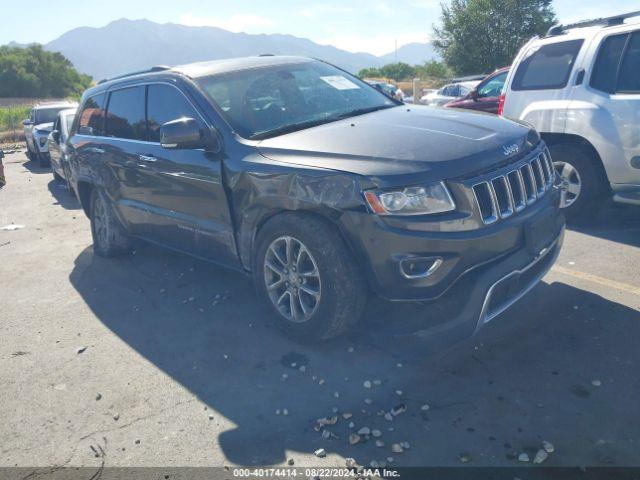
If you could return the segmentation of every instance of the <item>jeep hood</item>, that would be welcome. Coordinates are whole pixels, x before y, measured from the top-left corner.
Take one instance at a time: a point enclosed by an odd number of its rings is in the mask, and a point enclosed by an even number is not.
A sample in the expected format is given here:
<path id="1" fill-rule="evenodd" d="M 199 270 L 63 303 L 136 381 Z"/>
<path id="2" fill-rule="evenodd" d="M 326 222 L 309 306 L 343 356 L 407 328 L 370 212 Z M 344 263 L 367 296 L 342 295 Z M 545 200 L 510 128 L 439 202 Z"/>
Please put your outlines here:
<path id="1" fill-rule="evenodd" d="M 420 173 L 437 180 L 459 177 L 500 165 L 530 150 L 539 137 L 529 127 L 497 116 L 456 110 L 412 105 L 395 107 L 322 125 L 264 140 L 257 145 L 261 155 L 273 160 L 305 166 L 343 171 L 365 176 L 376 177 Z"/>

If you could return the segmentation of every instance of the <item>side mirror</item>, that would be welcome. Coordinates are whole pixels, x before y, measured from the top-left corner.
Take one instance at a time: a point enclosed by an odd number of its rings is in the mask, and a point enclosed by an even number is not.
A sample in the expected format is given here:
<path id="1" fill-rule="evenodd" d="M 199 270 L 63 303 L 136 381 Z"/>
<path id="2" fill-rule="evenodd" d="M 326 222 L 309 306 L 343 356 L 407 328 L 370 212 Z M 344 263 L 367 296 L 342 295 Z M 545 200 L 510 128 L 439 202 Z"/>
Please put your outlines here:
<path id="1" fill-rule="evenodd" d="M 475 101 L 477 101 L 479 97 L 478 91 L 475 89 L 469 93 L 469 98 Z"/>
<path id="2" fill-rule="evenodd" d="M 29 119 L 25 119 L 22 123 L 23 126 L 30 126 L 34 125 L 34 122 Z"/>
<path id="3" fill-rule="evenodd" d="M 56 130 L 54 130 L 51 132 L 51 136 L 55 143 L 60 143 L 60 131 Z"/>
<path id="4" fill-rule="evenodd" d="M 207 131 L 200 126 L 199 122 L 192 118 L 184 117 L 163 124 L 160 128 L 160 143 L 163 148 L 168 149 L 204 149 L 215 153 L 219 152 L 221 147 L 219 139 L 215 133 Z"/>

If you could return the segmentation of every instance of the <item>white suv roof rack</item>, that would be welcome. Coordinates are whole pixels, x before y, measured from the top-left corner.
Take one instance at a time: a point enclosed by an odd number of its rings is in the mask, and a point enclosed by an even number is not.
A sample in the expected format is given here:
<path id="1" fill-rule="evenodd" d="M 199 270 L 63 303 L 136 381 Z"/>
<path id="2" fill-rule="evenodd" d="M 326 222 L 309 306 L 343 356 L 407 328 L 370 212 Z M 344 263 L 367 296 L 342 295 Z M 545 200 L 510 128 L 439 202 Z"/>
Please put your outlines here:
<path id="1" fill-rule="evenodd" d="M 626 19 L 638 16 L 640 16 L 640 11 L 635 11 L 624 14 L 616 15 L 614 16 L 582 21 L 566 25 L 561 24 L 551 27 L 546 36 L 555 36 L 560 35 L 567 30 L 578 28 L 583 28 L 595 26 L 603 26 L 603 27 L 619 25 L 623 24 Z"/>

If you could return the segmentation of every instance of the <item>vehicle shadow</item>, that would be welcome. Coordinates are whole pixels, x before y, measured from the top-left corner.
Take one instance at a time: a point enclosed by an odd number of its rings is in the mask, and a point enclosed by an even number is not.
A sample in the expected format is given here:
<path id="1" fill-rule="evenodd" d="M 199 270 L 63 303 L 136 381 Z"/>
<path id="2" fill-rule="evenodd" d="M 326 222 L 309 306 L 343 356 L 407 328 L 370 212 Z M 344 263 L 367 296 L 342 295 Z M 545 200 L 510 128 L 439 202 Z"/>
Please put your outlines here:
<path id="1" fill-rule="evenodd" d="M 75 196 L 70 193 L 65 183 L 59 182 L 53 179 L 47 185 L 49 191 L 56 201 L 54 204 L 62 207 L 68 210 L 76 210 L 82 208 Z"/>
<path id="2" fill-rule="evenodd" d="M 593 215 L 581 221 L 582 222 L 567 225 L 569 229 L 585 234 L 616 242 L 638 247 L 640 246 L 640 207 L 631 205 L 618 204 L 608 201 L 593 211 Z"/>
<path id="3" fill-rule="evenodd" d="M 32 173 L 37 174 L 52 174 L 51 167 L 48 165 L 42 167 L 38 161 L 28 160 L 23 163 L 24 167 Z"/>
<path id="4" fill-rule="evenodd" d="M 553 442 L 556 451 L 546 463 L 552 465 L 636 465 L 637 451 L 633 441 L 640 429 L 640 384 L 637 371 L 640 312 L 562 283 L 542 284 L 512 309 L 488 325 L 479 335 L 435 356 L 417 344 L 378 333 L 378 325 L 430 317 L 429 306 L 371 301 L 359 329 L 348 337 L 317 345 L 292 342 L 273 327 L 264 306 L 254 299 L 251 278 L 147 245 L 127 257 L 109 260 L 98 258 L 89 247 L 78 256 L 69 280 L 99 320 L 125 343 L 207 405 L 214 416 L 226 418 L 236 426 L 220 434 L 218 440 L 226 461 L 241 465 L 275 465 L 287 461 L 287 451 L 311 453 L 320 448 L 355 460 L 364 465 L 393 456 L 395 466 L 459 466 L 458 455 L 468 452 L 475 465 L 518 465 L 515 455 L 523 450 L 534 456 L 543 439 Z M 350 420 L 357 430 L 364 426 L 381 431 L 385 447 L 376 447 L 374 437 L 355 445 L 349 444 Z M 314 430 L 315 419 L 333 415 L 333 409 L 354 415 L 328 428 L 333 436 L 327 440 Z M 379 414 L 405 403 L 408 410 L 389 421 Z M 401 454 L 391 453 L 390 445 L 407 441 L 412 447 Z M 366 389 L 362 382 L 379 380 L 381 384 Z M 597 378 L 603 383 L 599 388 L 591 383 Z"/>

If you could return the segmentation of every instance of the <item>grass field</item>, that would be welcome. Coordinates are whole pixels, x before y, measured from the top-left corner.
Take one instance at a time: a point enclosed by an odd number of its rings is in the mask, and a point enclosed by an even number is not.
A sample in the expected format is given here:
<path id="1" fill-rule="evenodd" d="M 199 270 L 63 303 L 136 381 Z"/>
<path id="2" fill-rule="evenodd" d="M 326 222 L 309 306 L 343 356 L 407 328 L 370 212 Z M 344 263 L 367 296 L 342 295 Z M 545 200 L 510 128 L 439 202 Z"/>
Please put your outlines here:
<path id="1" fill-rule="evenodd" d="M 23 138 L 23 130 L 22 121 L 29 116 L 30 106 L 25 106 L 21 107 L 0 107 L 0 142 L 11 141 L 18 141 Z"/>

